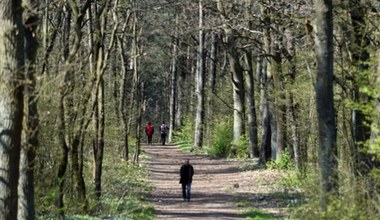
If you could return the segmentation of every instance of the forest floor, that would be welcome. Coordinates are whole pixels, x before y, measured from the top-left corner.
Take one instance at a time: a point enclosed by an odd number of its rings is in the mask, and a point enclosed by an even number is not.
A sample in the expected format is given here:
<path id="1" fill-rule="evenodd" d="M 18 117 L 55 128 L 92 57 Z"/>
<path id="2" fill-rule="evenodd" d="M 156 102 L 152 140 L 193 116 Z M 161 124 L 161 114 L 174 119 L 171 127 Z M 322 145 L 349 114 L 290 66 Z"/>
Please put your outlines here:
<path id="1" fill-rule="evenodd" d="M 256 215 L 267 214 L 274 218 L 285 218 L 290 199 L 288 198 L 295 196 L 281 190 L 278 186 L 278 182 L 282 176 L 280 171 L 267 170 L 256 167 L 248 171 L 243 171 L 238 167 L 241 167 L 241 162 L 222 159 L 212 159 L 203 155 L 196 155 L 192 153 L 182 151 L 173 145 L 163 145 L 154 144 L 142 147 L 146 157 L 145 163 L 148 165 L 149 175 L 149 181 L 153 184 L 152 200 L 156 213 L 156 219 L 173 219 L 177 220 L 184 219 L 227 219 L 232 220 L 245 218 L 244 213 L 248 210 L 258 210 Z M 179 183 L 179 170 L 185 158 L 190 159 L 190 163 L 193 165 L 195 172 L 192 185 L 192 195 L 191 202 L 184 202 L 181 193 L 181 186 Z"/>

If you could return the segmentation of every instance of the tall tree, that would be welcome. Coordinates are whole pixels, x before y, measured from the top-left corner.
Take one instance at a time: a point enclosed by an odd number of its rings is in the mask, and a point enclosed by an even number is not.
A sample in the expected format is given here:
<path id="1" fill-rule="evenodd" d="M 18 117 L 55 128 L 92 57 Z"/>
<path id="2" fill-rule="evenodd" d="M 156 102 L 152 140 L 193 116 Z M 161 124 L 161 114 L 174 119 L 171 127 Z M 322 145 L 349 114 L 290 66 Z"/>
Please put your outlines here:
<path id="1" fill-rule="evenodd" d="M 5 0 L 0 2 L 0 88 L 0 180 L 0 219 L 17 219 L 18 194 L 19 164 L 20 159 L 21 139 L 23 112 L 23 87 L 22 83 L 24 63 L 24 28 L 22 20 L 22 0 Z"/>
<path id="2" fill-rule="evenodd" d="M 209 62 L 209 75 L 208 79 L 207 108 L 207 112 L 206 121 L 207 125 L 206 132 L 207 139 L 210 140 L 212 127 L 211 127 L 213 112 L 214 111 L 213 106 L 213 94 L 215 94 L 216 90 L 216 78 L 217 68 L 218 40 L 219 34 L 216 32 L 212 32 L 211 35 L 211 43 Z"/>
<path id="3" fill-rule="evenodd" d="M 197 105 L 196 110 L 195 129 L 194 146 L 200 148 L 203 144 L 203 137 L 204 115 L 204 89 L 205 67 L 204 45 L 203 14 L 203 1 L 199 0 L 199 28 L 198 51 L 197 60 L 196 83 L 196 87 Z"/>
<path id="4" fill-rule="evenodd" d="M 338 173 L 336 134 L 336 129 L 333 86 L 333 74 L 334 70 L 333 65 L 334 61 L 333 56 L 333 7 L 332 0 L 314 0 L 314 6 L 316 21 L 315 44 L 317 63 L 316 96 L 316 104 L 318 116 L 319 130 L 319 161 L 321 176 L 321 200 L 320 204 L 323 211 L 327 211 L 328 199 L 329 194 L 337 192 L 337 185 Z"/>
<path id="5" fill-rule="evenodd" d="M 168 142 L 170 143 L 172 140 L 173 132 L 175 128 L 176 104 L 178 102 L 177 97 L 177 89 L 178 67 L 178 45 L 179 41 L 178 38 L 179 20 L 179 16 L 177 12 L 175 14 L 175 28 L 173 36 L 173 40 L 172 59 L 171 71 L 170 90 L 170 96 L 169 117 L 169 127 Z"/>
<path id="6" fill-rule="evenodd" d="M 127 55 L 125 49 L 125 34 L 129 20 L 131 16 L 130 10 L 128 9 L 127 14 L 125 19 L 126 21 L 122 29 L 122 35 L 117 38 L 118 51 L 120 59 L 120 74 L 121 74 L 119 94 L 119 101 L 120 107 L 117 109 L 120 111 L 119 115 L 121 115 L 121 122 L 123 131 L 124 139 L 124 151 L 123 156 L 125 161 L 128 161 L 129 153 L 129 141 L 128 134 L 129 136 L 128 121 L 128 117 L 127 94 L 127 84 L 128 74 L 127 70 L 128 64 L 128 60 Z M 117 19 L 117 15 L 115 18 Z"/>
<path id="7" fill-rule="evenodd" d="M 119 24 L 115 23 L 108 43 L 106 36 L 108 33 L 108 28 L 107 30 L 109 20 L 107 15 L 111 9 L 111 4 L 113 3 L 114 11 L 118 4 L 118 0 L 112 1 L 105 0 L 100 4 L 94 6 L 94 36 L 94 46 L 93 50 L 94 54 L 94 64 L 95 66 L 93 76 L 95 84 L 92 92 L 93 112 L 93 131 L 94 167 L 94 187 L 96 198 L 100 199 L 101 193 L 103 157 L 104 155 L 104 151 L 105 113 L 105 94 L 104 75 L 106 71 L 111 50 L 114 44 L 116 32 Z"/>
<path id="8" fill-rule="evenodd" d="M 244 56 L 245 60 L 245 69 L 244 74 L 245 72 L 246 92 L 247 114 L 248 121 L 247 125 L 249 134 L 248 138 L 249 140 L 249 154 L 251 158 L 255 157 L 259 157 L 258 140 L 257 129 L 256 108 L 255 93 L 254 95 L 255 87 L 254 81 L 253 64 L 252 53 L 251 51 L 247 51 Z"/>
<path id="9" fill-rule="evenodd" d="M 92 0 L 87 0 L 81 7 L 75 2 L 70 1 L 64 4 L 64 14 L 62 43 L 64 47 L 62 56 L 64 63 L 61 74 L 64 76 L 59 88 L 57 128 L 58 132 L 58 140 L 62 153 L 61 157 L 59 161 L 57 179 L 58 183 L 55 204 L 58 209 L 59 219 L 65 219 L 64 206 L 64 201 L 65 175 L 68 165 L 69 152 L 72 145 L 72 133 L 71 127 L 75 119 L 73 112 L 73 97 L 72 95 L 74 87 L 75 77 L 73 65 L 77 60 L 77 54 L 81 46 L 83 21 L 87 10 L 90 7 Z M 72 27 L 74 31 L 72 44 L 70 44 L 70 37 Z M 71 24 L 73 21 L 73 27 Z"/>
<path id="10" fill-rule="evenodd" d="M 287 110 L 289 117 L 290 134 L 291 138 L 291 144 L 289 150 L 293 156 L 295 165 L 297 169 L 301 168 L 301 164 L 304 160 L 300 157 L 301 153 L 299 133 L 299 126 L 297 121 L 298 111 L 297 103 L 295 102 L 294 93 L 291 89 L 287 89 L 286 92 L 287 106 Z M 290 87 L 294 86 L 297 72 L 296 59 L 296 53 L 295 40 L 290 29 L 285 31 L 286 40 L 285 45 L 285 56 L 288 62 L 288 67 L 289 83 Z"/>
<path id="11" fill-rule="evenodd" d="M 370 80 L 365 73 L 369 68 L 368 62 L 370 58 L 370 55 L 368 51 L 368 47 L 370 43 L 370 39 L 367 35 L 366 30 L 366 24 L 365 19 L 367 7 L 360 1 L 356 0 L 351 0 L 349 3 L 349 11 L 352 24 L 352 28 L 353 40 L 352 39 L 350 50 L 352 54 L 352 59 L 354 82 L 352 96 L 353 101 L 363 106 L 370 102 L 370 97 L 366 93 L 361 91 L 363 87 L 368 85 Z M 369 140 L 371 131 L 369 117 L 362 107 L 353 109 L 352 114 L 353 135 L 355 148 L 353 153 L 354 159 L 353 165 L 354 170 L 357 175 L 368 174 L 371 167 L 371 156 L 366 153 L 364 149 L 364 145 L 367 140 Z"/>
<path id="12" fill-rule="evenodd" d="M 238 34 L 236 30 L 230 27 L 228 23 L 230 18 L 228 13 L 232 10 L 233 6 L 230 2 L 225 4 L 221 1 L 217 1 L 217 6 L 220 14 L 225 23 L 224 24 L 225 45 L 230 69 L 232 87 L 233 89 L 233 119 L 233 141 L 237 142 L 244 133 L 244 120 L 245 110 L 244 106 L 245 98 L 244 82 L 243 69 L 240 63 L 238 48 Z"/>
<path id="13" fill-rule="evenodd" d="M 39 118 L 37 105 L 36 76 L 36 68 L 35 63 L 37 48 L 38 45 L 35 32 L 38 24 L 38 15 L 37 11 L 38 3 L 34 0 L 23 0 L 24 9 L 23 14 L 23 21 L 25 29 L 25 77 L 28 83 L 25 86 L 25 107 L 24 113 L 25 117 L 25 124 L 23 129 L 24 135 L 23 145 L 21 151 L 20 169 L 19 190 L 19 202 L 18 219 L 25 219 L 30 220 L 35 219 L 34 185 L 34 174 L 36 153 L 36 149 L 38 145 L 38 130 Z"/>
<path id="14" fill-rule="evenodd" d="M 264 88 L 263 87 L 264 92 L 262 94 L 263 116 L 263 130 L 263 134 L 270 136 L 262 139 L 263 148 L 264 152 L 261 153 L 266 155 L 270 153 L 271 159 L 276 159 L 277 153 L 277 126 L 275 106 L 275 102 L 274 98 L 275 96 L 273 78 L 274 73 L 272 72 L 277 70 L 273 68 L 278 66 L 274 57 L 275 56 L 273 51 L 274 45 L 272 42 L 272 36 L 276 36 L 271 32 L 275 31 L 271 28 L 273 22 L 272 7 L 262 6 L 261 13 L 262 13 L 263 33 L 263 50 L 265 54 L 263 61 L 264 64 L 262 76 L 263 76 L 262 81 Z M 269 125 L 269 128 L 265 127 Z M 273 1 L 268 1 L 271 3 Z"/>

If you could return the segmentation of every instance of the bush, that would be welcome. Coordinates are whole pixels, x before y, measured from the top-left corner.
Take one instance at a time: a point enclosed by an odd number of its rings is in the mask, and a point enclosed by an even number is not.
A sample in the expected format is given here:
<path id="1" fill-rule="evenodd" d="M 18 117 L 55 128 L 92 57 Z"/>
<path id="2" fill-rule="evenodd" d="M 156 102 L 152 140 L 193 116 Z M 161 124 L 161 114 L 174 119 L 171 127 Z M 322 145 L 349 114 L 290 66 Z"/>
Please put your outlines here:
<path id="1" fill-rule="evenodd" d="M 207 153 L 212 156 L 222 157 L 226 157 L 229 155 L 231 148 L 231 144 L 233 137 L 232 122 L 229 120 L 217 124 L 213 132 L 212 138 L 211 147 L 207 149 Z"/>
<path id="2" fill-rule="evenodd" d="M 367 177 L 363 176 L 360 178 L 353 177 L 350 170 L 340 169 L 339 184 L 339 195 L 334 195 L 332 194 L 328 195 L 328 205 L 326 211 L 322 211 L 320 207 L 321 196 L 320 189 L 320 181 L 318 173 L 312 173 L 302 180 L 302 187 L 303 197 L 301 205 L 293 209 L 292 217 L 297 219 L 314 220 L 314 219 L 349 220 L 380 219 L 380 214 L 378 210 L 379 205 L 379 192 L 370 188 L 375 184 Z"/>
<path id="3" fill-rule="evenodd" d="M 248 157 L 249 155 L 249 140 L 247 136 L 243 134 L 237 142 L 233 142 L 232 148 L 229 156 L 239 158 L 243 158 L 243 159 Z"/>
<path id="4" fill-rule="evenodd" d="M 174 142 L 178 145 L 183 145 L 192 146 L 193 141 L 194 127 L 194 122 L 188 118 L 185 118 L 184 120 L 184 124 L 179 130 L 174 133 L 174 138 L 173 136 Z"/>
<path id="5" fill-rule="evenodd" d="M 280 159 L 275 161 L 271 161 L 267 163 L 267 168 L 270 169 L 274 169 L 289 170 L 294 169 L 295 166 L 291 157 L 291 155 L 290 153 L 286 148 L 281 155 Z"/>

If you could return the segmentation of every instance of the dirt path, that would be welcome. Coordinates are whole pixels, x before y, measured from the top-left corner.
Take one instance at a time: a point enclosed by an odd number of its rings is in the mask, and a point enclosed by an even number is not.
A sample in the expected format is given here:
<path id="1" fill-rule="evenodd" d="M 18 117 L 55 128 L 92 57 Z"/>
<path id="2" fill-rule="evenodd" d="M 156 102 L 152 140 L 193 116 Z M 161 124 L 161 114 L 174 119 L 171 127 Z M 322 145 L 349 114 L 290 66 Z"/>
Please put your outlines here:
<path id="1" fill-rule="evenodd" d="M 269 182 L 262 178 L 257 178 L 260 173 L 250 172 L 239 172 L 238 163 L 225 160 L 215 160 L 202 156 L 196 156 L 179 150 L 176 146 L 168 145 L 164 146 L 158 145 L 143 146 L 143 148 L 149 159 L 146 161 L 150 171 L 150 179 L 155 188 L 153 192 L 153 200 L 156 212 L 157 219 L 200 219 L 204 220 L 209 219 L 227 219 L 232 220 L 245 218 L 241 214 L 243 210 L 236 206 L 237 201 L 244 199 L 254 202 L 254 207 L 262 209 L 266 209 L 273 213 L 278 214 L 282 210 L 278 207 L 272 207 L 271 203 L 273 199 L 267 188 L 261 191 L 260 187 L 263 182 L 266 187 Z M 179 170 L 182 163 L 185 158 L 189 158 L 195 170 L 192 187 L 192 198 L 191 202 L 184 202 L 181 195 L 181 186 L 179 183 Z"/>

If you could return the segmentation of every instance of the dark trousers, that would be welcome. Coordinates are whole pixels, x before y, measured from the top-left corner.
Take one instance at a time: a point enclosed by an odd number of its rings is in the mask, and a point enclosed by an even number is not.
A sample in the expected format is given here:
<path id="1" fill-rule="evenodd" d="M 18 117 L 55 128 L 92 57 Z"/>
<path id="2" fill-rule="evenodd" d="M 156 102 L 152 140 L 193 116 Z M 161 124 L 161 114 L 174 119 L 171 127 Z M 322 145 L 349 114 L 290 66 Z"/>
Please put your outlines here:
<path id="1" fill-rule="evenodd" d="M 166 139 L 166 134 L 161 134 L 161 141 L 162 145 L 165 145 Z"/>
<path id="2" fill-rule="evenodd" d="M 183 198 L 184 200 L 188 199 L 186 200 L 190 201 L 191 195 L 191 183 L 182 183 L 182 192 Z"/>
<path id="3" fill-rule="evenodd" d="M 146 136 L 148 137 L 148 144 L 152 144 L 152 135 L 148 136 L 150 135 Z"/>

